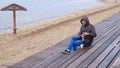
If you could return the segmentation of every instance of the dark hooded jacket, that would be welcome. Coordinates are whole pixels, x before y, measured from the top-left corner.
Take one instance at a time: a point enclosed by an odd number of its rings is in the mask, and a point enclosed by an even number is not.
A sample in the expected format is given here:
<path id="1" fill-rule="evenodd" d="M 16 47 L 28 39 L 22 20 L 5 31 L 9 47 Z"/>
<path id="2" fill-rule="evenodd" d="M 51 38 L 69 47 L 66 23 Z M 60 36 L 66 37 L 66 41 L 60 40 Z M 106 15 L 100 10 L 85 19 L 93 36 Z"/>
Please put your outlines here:
<path id="1" fill-rule="evenodd" d="M 80 31 L 78 35 L 79 38 L 81 38 L 80 35 L 84 32 L 88 32 L 90 34 L 86 36 L 85 35 L 84 42 L 86 46 L 90 46 L 92 44 L 94 37 L 96 37 L 97 34 L 96 33 L 95 28 L 92 24 L 91 25 L 87 16 L 83 16 L 81 20 L 79 21 L 82 22 L 82 20 L 85 20 L 86 21 L 86 25 L 82 25 Z M 81 23 L 81 24 L 82 24 L 83 23 Z"/>

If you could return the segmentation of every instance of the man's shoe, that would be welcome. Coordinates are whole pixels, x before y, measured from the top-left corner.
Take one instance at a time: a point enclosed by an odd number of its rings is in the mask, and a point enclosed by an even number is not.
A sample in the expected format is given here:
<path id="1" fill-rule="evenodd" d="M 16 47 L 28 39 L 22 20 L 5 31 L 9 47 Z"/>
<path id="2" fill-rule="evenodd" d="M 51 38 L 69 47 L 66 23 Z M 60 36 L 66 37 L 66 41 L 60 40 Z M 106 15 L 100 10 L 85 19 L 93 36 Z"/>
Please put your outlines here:
<path id="1" fill-rule="evenodd" d="M 61 53 L 69 55 L 70 53 L 70 51 L 66 50 L 65 50 L 62 52 Z"/>

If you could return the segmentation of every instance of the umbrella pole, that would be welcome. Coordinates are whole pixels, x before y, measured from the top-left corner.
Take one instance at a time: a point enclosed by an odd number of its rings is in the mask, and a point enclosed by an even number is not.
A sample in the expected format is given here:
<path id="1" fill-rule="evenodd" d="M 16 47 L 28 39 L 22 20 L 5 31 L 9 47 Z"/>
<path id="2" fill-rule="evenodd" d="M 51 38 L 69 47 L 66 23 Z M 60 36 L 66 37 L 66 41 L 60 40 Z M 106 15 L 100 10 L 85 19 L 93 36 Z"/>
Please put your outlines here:
<path id="1" fill-rule="evenodd" d="M 13 14 L 13 33 L 16 34 L 16 29 L 17 31 L 16 26 L 16 11 L 14 9 Z"/>

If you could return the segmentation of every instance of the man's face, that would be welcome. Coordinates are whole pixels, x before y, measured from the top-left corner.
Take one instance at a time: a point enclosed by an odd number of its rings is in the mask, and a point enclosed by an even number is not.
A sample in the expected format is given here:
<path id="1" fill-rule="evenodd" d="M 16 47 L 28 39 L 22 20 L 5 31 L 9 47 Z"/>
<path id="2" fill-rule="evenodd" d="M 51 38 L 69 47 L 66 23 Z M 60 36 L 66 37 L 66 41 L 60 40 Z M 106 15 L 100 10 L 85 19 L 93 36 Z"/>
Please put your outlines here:
<path id="1" fill-rule="evenodd" d="M 82 25 L 86 25 L 86 21 L 84 20 L 82 20 Z"/>

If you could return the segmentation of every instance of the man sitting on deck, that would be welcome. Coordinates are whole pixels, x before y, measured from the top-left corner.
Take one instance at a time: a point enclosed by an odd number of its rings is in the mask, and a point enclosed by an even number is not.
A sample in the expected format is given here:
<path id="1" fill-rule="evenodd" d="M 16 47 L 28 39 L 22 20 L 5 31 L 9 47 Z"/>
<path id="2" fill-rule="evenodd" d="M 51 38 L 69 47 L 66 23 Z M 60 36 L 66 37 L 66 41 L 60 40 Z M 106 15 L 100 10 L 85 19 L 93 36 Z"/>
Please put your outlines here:
<path id="1" fill-rule="evenodd" d="M 69 55 L 73 47 L 73 51 L 76 51 L 78 47 L 84 48 L 83 47 L 91 46 L 91 45 L 93 41 L 94 37 L 96 37 L 96 33 L 95 28 L 92 24 L 91 25 L 87 16 L 83 16 L 81 20 L 80 21 L 82 25 L 80 31 L 78 35 L 78 37 L 72 37 L 69 44 L 67 49 L 61 53 L 66 54 L 68 54 Z"/>

